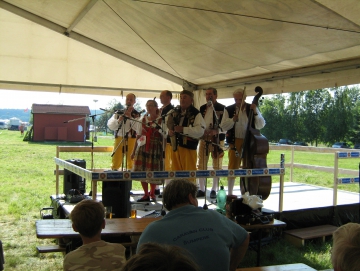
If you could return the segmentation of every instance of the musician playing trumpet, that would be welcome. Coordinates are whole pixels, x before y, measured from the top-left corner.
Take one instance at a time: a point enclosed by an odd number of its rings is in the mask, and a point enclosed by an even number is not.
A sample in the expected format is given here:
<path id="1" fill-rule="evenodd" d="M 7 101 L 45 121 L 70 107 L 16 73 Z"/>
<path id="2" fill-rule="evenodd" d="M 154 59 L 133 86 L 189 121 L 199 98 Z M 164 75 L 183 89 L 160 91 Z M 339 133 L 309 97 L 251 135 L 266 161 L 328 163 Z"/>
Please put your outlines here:
<path id="1" fill-rule="evenodd" d="M 203 136 L 199 143 L 198 154 L 198 170 L 207 170 L 207 166 L 210 154 L 212 158 L 212 165 L 214 170 L 218 170 L 222 169 L 222 163 L 224 152 L 218 145 L 222 147 L 224 146 L 225 134 L 220 132 L 222 131 L 219 126 L 221 122 L 225 106 L 217 101 L 217 89 L 210 87 L 206 90 L 206 94 L 205 94 L 207 103 L 200 107 L 200 111 L 204 119 L 206 124 L 206 128 Z M 216 198 L 216 192 L 218 189 L 219 177 L 213 177 L 213 183 L 210 195 L 210 198 Z M 205 194 L 205 178 L 199 178 L 199 189 L 197 193 L 197 197 L 203 197 Z"/>
<path id="2" fill-rule="evenodd" d="M 253 111 L 254 115 L 252 126 L 257 129 L 262 129 L 265 125 L 265 121 L 263 117 L 255 104 L 251 104 L 245 103 L 246 96 L 244 90 L 240 88 L 236 90 L 233 94 L 235 104 L 225 107 L 224 114 L 220 126 L 226 133 L 226 140 L 229 145 L 228 157 L 229 159 L 228 165 L 228 169 L 239 169 L 241 162 L 241 153 L 242 147 L 246 133 L 247 129 L 248 121 L 248 117 L 251 109 Z M 232 195 L 235 181 L 235 177 L 228 177 L 228 195 Z"/>
<path id="3" fill-rule="evenodd" d="M 173 143 L 172 164 L 172 170 L 196 170 L 198 138 L 203 136 L 206 124 L 199 110 L 193 106 L 193 99 L 194 95 L 191 91 L 183 90 L 180 94 L 180 108 L 176 108 L 167 118 L 166 122 L 169 129 L 169 135 L 177 145 Z M 196 178 L 190 178 L 189 181 L 196 182 Z"/>

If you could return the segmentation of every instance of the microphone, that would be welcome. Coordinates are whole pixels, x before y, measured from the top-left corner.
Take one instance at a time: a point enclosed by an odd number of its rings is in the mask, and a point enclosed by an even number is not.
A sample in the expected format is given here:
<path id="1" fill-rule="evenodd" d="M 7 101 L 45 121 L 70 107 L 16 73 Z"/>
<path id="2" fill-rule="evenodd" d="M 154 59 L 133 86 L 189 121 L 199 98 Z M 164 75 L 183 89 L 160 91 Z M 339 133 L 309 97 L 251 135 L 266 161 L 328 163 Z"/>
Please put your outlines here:
<path id="1" fill-rule="evenodd" d="M 212 105 L 212 97 L 211 95 L 208 101 L 207 100 L 207 105 L 210 106 Z"/>
<path id="2" fill-rule="evenodd" d="M 162 113 L 161 118 L 163 117 L 167 117 L 166 116 L 173 113 L 175 109 L 171 109 L 171 110 L 166 113 L 167 114 L 163 114 Z"/>
<path id="3" fill-rule="evenodd" d="M 125 110 L 124 109 L 121 109 L 117 110 L 113 113 L 116 114 L 124 114 L 125 112 Z"/>
<path id="4" fill-rule="evenodd" d="M 176 111 L 179 111 L 181 107 L 180 106 L 179 104 L 178 106 L 177 106 L 170 110 L 165 114 L 162 114 L 158 119 L 166 117 L 166 116 L 171 114 Z"/>

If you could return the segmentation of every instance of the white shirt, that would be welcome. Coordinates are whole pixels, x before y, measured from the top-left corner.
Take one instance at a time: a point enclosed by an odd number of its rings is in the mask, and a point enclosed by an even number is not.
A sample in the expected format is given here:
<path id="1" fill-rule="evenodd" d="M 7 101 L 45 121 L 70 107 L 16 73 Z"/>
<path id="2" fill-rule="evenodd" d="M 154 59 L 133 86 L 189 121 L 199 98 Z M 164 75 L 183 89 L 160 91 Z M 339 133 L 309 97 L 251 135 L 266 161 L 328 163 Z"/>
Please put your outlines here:
<path id="1" fill-rule="evenodd" d="M 206 129 L 212 129 L 213 127 L 213 110 L 211 106 L 208 106 L 205 113 L 204 120 L 206 124 Z"/>
<path id="2" fill-rule="evenodd" d="M 195 118 L 194 121 L 193 126 L 187 127 L 183 127 L 183 132 L 182 134 L 195 138 L 199 138 L 203 136 L 205 130 L 206 124 L 203 117 L 202 117 L 201 113 L 198 113 Z M 181 116 L 179 125 L 182 126 L 182 123 L 184 119 L 184 116 Z M 167 123 L 167 118 L 166 121 Z"/>
<path id="3" fill-rule="evenodd" d="M 124 120 L 119 122 L 118 121 L 117 117 L 116 119 L 116 114 L 115 114 L 108 120 L 107 125 L 109 129 L 116 132 L 118 130 L 119 126 L 120 128 L 117 134 L 118 136 L 122 137 L 134 127 L 135 122 L 129 119 L 126 119 L 126 122 L 124 126 Z"/>
<path id="4" fill-rule="evenodd" d="M 240 112 L 238 116 L 239 116 L 238 122 L 234 122 L 232 118 L 229 118 L 229 114 L 227 110 L 225 108 L 223 117 L 220 126 L 224 131 L 230 130 L 235 124 L 235 138 L 245 138 L 245 133 L 247 129 L 248 122 L 248 118 L 246 112 L 246 110 Z M 254 114 L 255 122 L 255 127 L 256 129 L 260 129 L 264 127 L 266 123 L 258 108 L 256 108 L 257 114 L 259 115 L 255 116 Z M 239 111 L 239 107 L 236 107 L 236 113 L 237 115 Z"/>

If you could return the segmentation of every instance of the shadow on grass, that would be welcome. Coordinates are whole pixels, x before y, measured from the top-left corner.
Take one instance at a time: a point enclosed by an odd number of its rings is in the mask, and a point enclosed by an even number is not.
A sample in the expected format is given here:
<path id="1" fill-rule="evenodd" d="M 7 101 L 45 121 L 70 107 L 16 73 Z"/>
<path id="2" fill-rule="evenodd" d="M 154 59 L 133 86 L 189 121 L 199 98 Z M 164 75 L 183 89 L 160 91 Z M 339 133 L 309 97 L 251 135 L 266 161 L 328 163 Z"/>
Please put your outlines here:
<path id="1" fill-rule="evenodd" d="M 266 266 L 290 264 L 299 263 L 303 263 L 317 270 L 331 269 L 332 267 L 330 258 L 331 240 L 327 241 L 323 243 L 316 240 L 312 242 L 307 242 L 304 247 L 296 247 L 281 237 L 272 238 L 272 240 L 261 247 L 260 266 Z M 239 267 L 252 267 L 256 266 L 257 260 L 257 253 L 250 246 L 244 258 Z"/>

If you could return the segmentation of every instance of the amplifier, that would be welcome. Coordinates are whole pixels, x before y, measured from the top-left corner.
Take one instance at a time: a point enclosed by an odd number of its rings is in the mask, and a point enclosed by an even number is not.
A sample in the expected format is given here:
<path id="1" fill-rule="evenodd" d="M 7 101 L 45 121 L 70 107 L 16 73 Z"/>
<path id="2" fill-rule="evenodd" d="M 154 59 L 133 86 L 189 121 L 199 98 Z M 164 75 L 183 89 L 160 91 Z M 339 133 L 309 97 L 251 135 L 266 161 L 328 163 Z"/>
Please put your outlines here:
<path id="1" fill-rule="evenodd" d="M 86 179 L 80 176 L 79 176 L 72 172 L 66 169 L 64 169 L 64 179 L 63 192 L 66 196 L 68 194 L 69 190 L 73 189 L 78 190 L 83 195 L 86 191 Z M 73 164 L 83 168 L 86 169 L 86 161 L 81 159 L 71 159 L 67 160 L 64 161 L 66 161 Z"/>
<path id="2" fill-rule="evenodd" d="M 112 206 L 113 218 L 130 218 L 130 210 L 131 206 L 130 201 L 130 193 L 132 181 L 104 181 L 102 185 L 102 202 L 104 206 Z"/>

